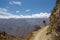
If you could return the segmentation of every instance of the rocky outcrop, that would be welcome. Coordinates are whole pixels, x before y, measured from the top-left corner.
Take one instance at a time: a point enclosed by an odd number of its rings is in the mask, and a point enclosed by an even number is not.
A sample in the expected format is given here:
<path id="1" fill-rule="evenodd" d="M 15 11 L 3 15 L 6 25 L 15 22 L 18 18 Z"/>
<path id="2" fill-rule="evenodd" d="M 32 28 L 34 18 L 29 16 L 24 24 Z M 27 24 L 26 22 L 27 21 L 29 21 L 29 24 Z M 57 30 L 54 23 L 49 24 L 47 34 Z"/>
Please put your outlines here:
<path id="1" fill-rule="evenodd" d="M 21 40 L 21 38 L 10 35 L 4 32 L 0 32 L 0 40 Z"/>
<path id="2" fill-rule="evenodd" d="M 60 40 L 60 0 L 55 0 L 57 1 L 56 4 L 56 5 L 53 10 L 50 17 L 50 27 L 48 29 L 48 33 L 52 36 L 50 37 L 51 39 L 49 40 Z"/>

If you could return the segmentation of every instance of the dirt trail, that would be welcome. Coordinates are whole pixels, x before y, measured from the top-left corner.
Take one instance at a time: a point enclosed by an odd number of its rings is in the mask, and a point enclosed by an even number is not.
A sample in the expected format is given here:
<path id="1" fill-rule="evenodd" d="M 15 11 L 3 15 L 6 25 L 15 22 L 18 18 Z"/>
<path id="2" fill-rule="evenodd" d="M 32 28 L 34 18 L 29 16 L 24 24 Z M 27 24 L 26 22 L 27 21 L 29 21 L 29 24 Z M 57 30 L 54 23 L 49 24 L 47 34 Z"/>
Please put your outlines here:
<path id="1" fill-rule="evenodd" d="M 32 36 L 30 40 L 47 40 L 48 38 L 46 34 L 47 32 L 47 28 L 49 27 L 45 27 L 39 30 L 35 33 L 34 32 L 33 37 Z"/>

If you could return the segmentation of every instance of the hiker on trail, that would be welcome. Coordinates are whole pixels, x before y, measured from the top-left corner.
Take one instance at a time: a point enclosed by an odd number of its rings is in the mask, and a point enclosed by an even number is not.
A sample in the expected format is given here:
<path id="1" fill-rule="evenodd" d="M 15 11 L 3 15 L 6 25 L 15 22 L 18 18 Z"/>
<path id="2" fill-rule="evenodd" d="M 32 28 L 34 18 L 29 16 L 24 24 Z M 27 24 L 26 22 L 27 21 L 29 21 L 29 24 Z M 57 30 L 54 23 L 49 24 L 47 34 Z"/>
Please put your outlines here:
<path id="1" fill-rule="evenodd" d="M 46 22 L 47 21 L 43 20 L 43 26 L 46 26 Z"/>

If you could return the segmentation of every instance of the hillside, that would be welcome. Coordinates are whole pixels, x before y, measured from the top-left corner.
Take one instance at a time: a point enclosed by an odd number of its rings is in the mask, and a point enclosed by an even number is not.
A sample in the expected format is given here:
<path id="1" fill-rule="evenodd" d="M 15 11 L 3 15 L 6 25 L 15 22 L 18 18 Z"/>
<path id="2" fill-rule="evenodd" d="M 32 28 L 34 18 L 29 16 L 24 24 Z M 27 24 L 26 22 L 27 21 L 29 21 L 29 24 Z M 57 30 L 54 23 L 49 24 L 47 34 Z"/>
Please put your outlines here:
<path id="1" fill-rule="evenodd" d="M 48 26 L 44 27 L 37 31 L 33 33 L 33 35 L 30 40 L 48 40 L 48 37 L 51 37 L 47 35 L 47 31 L 48 27 L 46 27 Z"/>
<path id="2" fill-rule="evenodd" d="M 47 18 L 23 18 L 21 19 L 0 19 L 0 30 L 3 31 L 4 31 L 9 34 L 16 36 L 17 36 L 21 37 L 19 36 L 23 37 L 27 35 L 27 34 L 35 29 L 35 25 L 39 25 L 39 26 L 43 25 L 43 20 L 47 20 L 46 21 L 47 26 L 49 23 L 49 19 Z M 5 30 L 3 30 L 3 29 L 4 29 Z"/>
<path id="3" fill-rule="evenodd" d="M 47 34 L 46 36 L 47 30 L 48 27 L 46 26 L 47 27 L 43 27 L 39 29 L 35 29 L 37 30 L 31 32 L 28 34 L 23 38 L 17 37 L 18 36 L 13 36 L 4 32 L 0 32 L 0 40 L 37 40 L 41 39 L 41 40 L 45 40 L 45 37 L 47 40 Z M 42 38 L 42 37 L 43 37 L 44 38 Z"/>
<path id="4" fill-rule="evenodd" d="M 23 40 L 21 38 L 17 37 L 15 37 L 4 32 L 0 32 L 0 40 Z"/>
<path id="5" fill-rule="evenodd" d="M 57 2 L 56 1 L 56 6 L 54 8 L 50 17 L 50 27 L 48 29 L 48 33 L 52 34 L 51 35 L 51 39 L 54 40 L 60 40 L 60 0 L 56 0 Z"/>

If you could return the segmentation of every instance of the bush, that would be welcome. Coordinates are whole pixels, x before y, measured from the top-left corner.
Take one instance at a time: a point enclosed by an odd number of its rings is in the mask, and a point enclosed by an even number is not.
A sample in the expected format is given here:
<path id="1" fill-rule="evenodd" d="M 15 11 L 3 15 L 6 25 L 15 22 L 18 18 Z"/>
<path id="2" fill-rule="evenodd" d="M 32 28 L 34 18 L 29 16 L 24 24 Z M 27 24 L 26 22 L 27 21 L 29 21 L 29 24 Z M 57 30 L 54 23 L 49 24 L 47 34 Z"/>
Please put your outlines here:
<path id="1" fill-rule="evenodd" d="M 38 25 L 35 25 L 35 30 L 33 31 L 36 31 L 42 28 Z"/>

